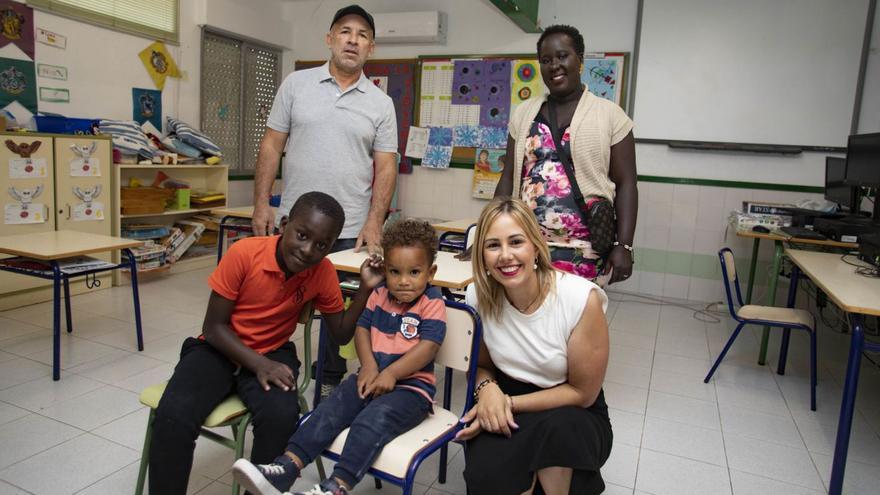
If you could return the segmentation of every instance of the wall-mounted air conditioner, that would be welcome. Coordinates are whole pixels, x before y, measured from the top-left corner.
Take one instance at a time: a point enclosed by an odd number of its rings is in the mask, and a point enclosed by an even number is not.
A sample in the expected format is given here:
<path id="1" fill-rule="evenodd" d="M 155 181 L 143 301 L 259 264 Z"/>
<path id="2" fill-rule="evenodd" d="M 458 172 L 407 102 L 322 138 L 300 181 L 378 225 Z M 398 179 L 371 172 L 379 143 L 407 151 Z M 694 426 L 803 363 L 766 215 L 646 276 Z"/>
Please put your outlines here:
<path id="1" fill-rule="evenodd" d="M 382 13 L 373 14 L 376 27 L 375 39 L 377 43 L 436 43 L 443 44 L 446 40 L 446 15 L 437 11 Z"/>

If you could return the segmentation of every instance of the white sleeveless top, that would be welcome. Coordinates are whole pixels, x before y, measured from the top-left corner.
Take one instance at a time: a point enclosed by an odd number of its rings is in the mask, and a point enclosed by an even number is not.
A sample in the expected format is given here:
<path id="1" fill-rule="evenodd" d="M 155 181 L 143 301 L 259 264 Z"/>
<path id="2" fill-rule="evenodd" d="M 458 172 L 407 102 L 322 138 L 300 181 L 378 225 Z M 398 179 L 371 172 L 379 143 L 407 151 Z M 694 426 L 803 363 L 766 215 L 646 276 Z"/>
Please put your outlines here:
<path id="1" fill-rule="evenodd" d="M 500 320 L 482 319 L 484 341 L 494 364 L 501 371 L 514 379 L 544 388 L 552 387 L 567 381 L 568 368 L 567 355 L 568 339 L 582 315 L 591 292 L 595 290 L 601 299 L 603 312 L 607 310 L 608 298 L 604 291 L 594 283 L 574 275 L 556 272 L 556 289 L 533 314 L 525 315 L 514 307 L 504 298 Z M 478 311 L 475 285 L 471 283 L 466 292 L 466 302 Z"/>

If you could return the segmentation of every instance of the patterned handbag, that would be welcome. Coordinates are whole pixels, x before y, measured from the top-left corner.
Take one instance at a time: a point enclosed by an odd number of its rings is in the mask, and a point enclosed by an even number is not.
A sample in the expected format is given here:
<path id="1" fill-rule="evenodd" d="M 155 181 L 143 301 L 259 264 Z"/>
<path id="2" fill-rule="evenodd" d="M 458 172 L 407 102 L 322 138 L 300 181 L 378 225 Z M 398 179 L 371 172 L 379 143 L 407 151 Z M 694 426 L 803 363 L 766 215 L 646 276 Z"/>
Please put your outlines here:
<path id="1" fill-rule="evenodd" d="M 603 258 L 609 254 L 616 238 L 616 219 L 614 206 L 609 200 L 595 196 L 586 201 L 577 183 L 573 166 L 569 155 L 562 146 L 556 120 L 556 106 L 552 100 L 548 98 L 548 110 L 551 132 L 559 159 L 562 163 L 570 184 L 571 190 L 583 221 L 589 231 L 591 245 L 593 250 Z"/>

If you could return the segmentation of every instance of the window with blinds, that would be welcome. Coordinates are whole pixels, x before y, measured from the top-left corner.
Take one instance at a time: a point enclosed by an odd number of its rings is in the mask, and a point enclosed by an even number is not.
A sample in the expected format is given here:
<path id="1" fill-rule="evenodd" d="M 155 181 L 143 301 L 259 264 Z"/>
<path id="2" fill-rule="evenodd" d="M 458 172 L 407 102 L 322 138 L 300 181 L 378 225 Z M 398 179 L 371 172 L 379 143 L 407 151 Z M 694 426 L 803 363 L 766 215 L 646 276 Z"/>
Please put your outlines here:
<path id="1" fill-rule="evenodd" d="M 205 29 L 202 33 L 201 76 L 201 130 L 213 138 L 223 151 L 225 162 L 229 164 L 230 176 L 251 177 L 254 173 L 259 145 L 266 128 L 266 123 L 280 80 L 282 51 L 248 41 L 239 40 Z"/>
<path id="2" fill-rule="evenodd" d="M 131 34 L 157 39 L 176 44 L 179 38 L 178 0 L 27 0 L 27 4 L 37 9 Z"/>

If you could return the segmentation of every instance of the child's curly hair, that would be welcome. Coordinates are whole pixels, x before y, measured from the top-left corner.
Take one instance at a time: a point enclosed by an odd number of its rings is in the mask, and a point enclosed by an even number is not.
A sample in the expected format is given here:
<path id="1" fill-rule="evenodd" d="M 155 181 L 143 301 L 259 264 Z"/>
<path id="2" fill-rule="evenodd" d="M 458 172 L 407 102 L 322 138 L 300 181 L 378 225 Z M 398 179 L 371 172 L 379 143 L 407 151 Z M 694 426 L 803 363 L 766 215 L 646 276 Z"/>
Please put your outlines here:
<path id="1" fill-rule="evenodd" d="M 436 258 L 438 240 L 436 232 L 428 222 L 414 219 L 405 219 L 393 223 L 386 227 L 382 237 L 382 245 L 383 251 L 387 253 L 391 249 L 395 247 L 419 247 L 423 248 L 428 256 L 430 264 L 433 264 Z"/>

